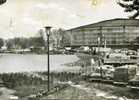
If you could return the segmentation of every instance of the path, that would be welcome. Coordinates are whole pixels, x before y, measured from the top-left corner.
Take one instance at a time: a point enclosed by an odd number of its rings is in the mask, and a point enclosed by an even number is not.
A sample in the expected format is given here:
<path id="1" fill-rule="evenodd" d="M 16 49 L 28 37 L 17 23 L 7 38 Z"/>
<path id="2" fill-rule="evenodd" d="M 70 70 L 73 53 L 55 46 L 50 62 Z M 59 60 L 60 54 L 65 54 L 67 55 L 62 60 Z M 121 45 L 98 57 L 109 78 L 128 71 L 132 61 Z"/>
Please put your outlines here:
<path id="1" fill-rule="evenodd" d="M 10 89 L 4 88 L 6 87 L 1 87 L 0 90 L 0 100 L 14 100 L 12 99 L 16 100 L 17 99 L 18 100 L 18 97 L 11 94 L 15 93 L 15 91 Z"/>

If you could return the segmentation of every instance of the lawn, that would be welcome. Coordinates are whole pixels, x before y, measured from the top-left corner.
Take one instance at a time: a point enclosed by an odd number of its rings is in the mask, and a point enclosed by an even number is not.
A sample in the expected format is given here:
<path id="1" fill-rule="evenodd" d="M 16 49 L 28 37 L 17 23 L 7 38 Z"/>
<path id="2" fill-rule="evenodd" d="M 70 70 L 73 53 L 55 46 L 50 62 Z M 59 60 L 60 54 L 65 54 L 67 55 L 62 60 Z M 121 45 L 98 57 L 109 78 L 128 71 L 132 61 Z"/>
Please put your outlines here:
<path id="1" fill-rule="evenodd" d="M 30 95 L 39 93 L 40 92 L 43 90 L 47 90 L 47 85 L 45 84 L 41 84 L 43 85 L 24 85 L 15 87 L 15 88 L 13 89 L 17 91 L 13 94 L 21 98 L 23 98 Z"/>

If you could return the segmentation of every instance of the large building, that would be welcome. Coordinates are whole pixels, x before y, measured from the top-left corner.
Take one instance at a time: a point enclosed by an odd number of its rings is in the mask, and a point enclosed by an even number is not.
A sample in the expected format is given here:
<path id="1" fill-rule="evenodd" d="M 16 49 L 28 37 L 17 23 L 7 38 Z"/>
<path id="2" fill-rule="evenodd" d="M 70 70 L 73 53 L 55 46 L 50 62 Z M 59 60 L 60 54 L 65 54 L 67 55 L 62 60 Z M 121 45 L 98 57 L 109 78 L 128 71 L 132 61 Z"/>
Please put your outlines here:
<path id="1" fill-rule="evenodd" d="M 132 41 L 138 37 L 139 37 L 139 20 L 137 19 L 114 19 L 110 20 L 103 21 L 96 23 L 87 25 L 74 28 L 66 31 L 66 32 L 70 37 L 70 45 L 73 46 L 81 46 L 85 45 L 90 46 L 97 46 L 100 42 L 100 45 L 105 45 L 110 47 L 114 47 L 127 46 L 131 45 L 131 41 Z"/>

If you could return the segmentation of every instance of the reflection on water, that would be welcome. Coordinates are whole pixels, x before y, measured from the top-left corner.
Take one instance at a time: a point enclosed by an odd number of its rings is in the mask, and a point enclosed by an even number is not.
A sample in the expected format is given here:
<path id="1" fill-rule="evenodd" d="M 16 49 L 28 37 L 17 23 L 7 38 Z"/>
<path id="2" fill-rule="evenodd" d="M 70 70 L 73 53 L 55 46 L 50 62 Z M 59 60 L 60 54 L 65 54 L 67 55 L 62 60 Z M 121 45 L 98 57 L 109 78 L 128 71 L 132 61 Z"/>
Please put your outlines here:
<path id="1" fill-rule="evenodd" d="M 18 54 L 1 54 L 0 57 L 0 73 L 5 72 L 15 72 L 32 71 L 46 71 L 47 69 L 47 55 L 43 55 L 29 54 L 24 55 Z M 51 70 L 60 70 L 69 69 L 69 68 L 65 66 L 60 66 L 63 64 L 76 61 L 79 59 L 76 56 L 72 55 L 51 55 L 50 58 L 50 64 Z"/>

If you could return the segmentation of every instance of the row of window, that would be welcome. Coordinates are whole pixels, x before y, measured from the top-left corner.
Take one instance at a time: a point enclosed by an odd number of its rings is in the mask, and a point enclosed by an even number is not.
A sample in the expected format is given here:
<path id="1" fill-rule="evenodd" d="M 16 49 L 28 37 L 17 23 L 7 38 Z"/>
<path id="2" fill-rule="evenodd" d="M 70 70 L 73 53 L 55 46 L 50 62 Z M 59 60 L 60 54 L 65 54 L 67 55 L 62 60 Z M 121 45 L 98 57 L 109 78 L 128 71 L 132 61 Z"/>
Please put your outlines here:
<path id="1" fill-rule="evenodd" d="M 83 37 L 93 37 L 91 38 L 96 37 L 101 36 L 98 34 L 83 34 L 85 35 L 81 34 L 82 35 L 77 34 L 79 35 L 73 35 L 73 37 L 78 37 L 76 38 L 80 37 L 78 38 Z M 126 34 L 122 34 L 112 33 L 110 34 L 102 34 L 102 36 L 109 37 L 122 37 Z M 139 33 L 128 33 L 125 35 L 130 36 L 139 36 Z"/>
<path id="2" fill-rule="evenodd" d="M 91 33 L 89 34 L 98 33 L 102 33 L 100 32 L 105 33 L 111 33 L 115 32 L 119 33 L 128 32 L 132 32 L 130 33 L 134 32 L 132 33 L 137 32 L 138 34 L 139 30 L 139 27 L 135 28 L 136 27 L 126 27 L 125 29 L 121 28 L 110 28 L 99 30 L 101 29 L 89 30 L 85 30 L 75 31 L 71 33 L 74 34 L 81 34 L 85 33 L 83 34 Z"/>
<path id="3" fill-rule="evenodd" d="M 98 27 L 86 28 L 73 30 L 72 32 L 81 31 L 86 31 L 90 30 L 88 31 L 99 30 L 109 30 L 114 29 L 118 30 L 125 29 L 129 29 L 134 30 L 135 29 L 139 29 L 139 26 L 121 26 L 117 27 L 119 26 L 113 27 L 107 27 L 109 26 L 105 27 L 106 26 L 102 27 Z"/>
<path id="4" fill-rule="evenodd" d="M 97 45 L 99 43 L 97 42 L 85 41 L 80 42 L 78 41 L 74 41 L 73 40 L 72 45 L 81 45 L 85 44 L 92 45 Z M 106 43 L 107 45 L 112 44 L 118 44 L 116 45 L 120 44 L 124 44 L 126 42 L 122 41 L 107 41 Z M 104 45 L 105 43 L 106 42 L 101 43 Z"/>
<path id="5" fill-rule="evenodd" d="M 97 35 L 95 36 L 94 36 L 90 35 L 92 36 L 86 35 L 84 36 L 73 36 L 74 39 L 84 39 L 85 38 L 90 39 L 94 39 L 99 37 L 101 37 Z M 107 39 L 112 38 L 123 38 L 125 36 L 123 35 L 114 35 L 116 36 L 112 35 L 106 35 L 108 36 L 104 36 L 104 38 L 109 38 Z M 136 35 L 132 35 L 131 37 L 136 37 Z M 129 36 L 129 35 L 128 34 L 128 36 Z"/>

